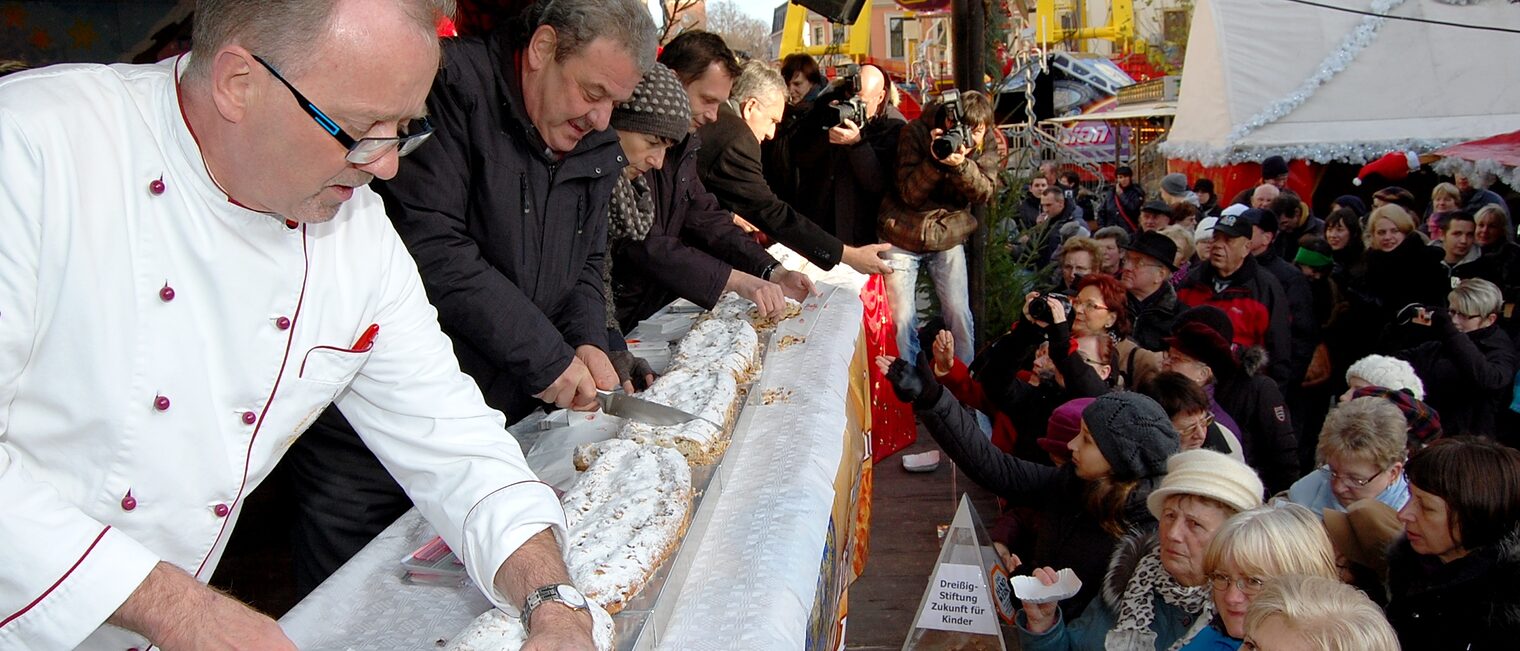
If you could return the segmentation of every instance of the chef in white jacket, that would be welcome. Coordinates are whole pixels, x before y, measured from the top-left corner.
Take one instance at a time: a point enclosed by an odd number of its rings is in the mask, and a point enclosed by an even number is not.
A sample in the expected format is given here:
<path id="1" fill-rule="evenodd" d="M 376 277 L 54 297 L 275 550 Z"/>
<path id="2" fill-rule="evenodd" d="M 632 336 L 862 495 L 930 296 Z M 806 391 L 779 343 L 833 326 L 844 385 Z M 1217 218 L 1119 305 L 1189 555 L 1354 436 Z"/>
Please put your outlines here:
<path id="1" fill-rule="evenodd" d="M 283 12 L 257 0 L 201 0 L 192 56 L 146 66 L 58 65 L 0 79 L 0 649 L 293 648 L 272 620 L 206 587 L 245 500 L 311 420 L 334 401 L 452 547 L 462 555 L 472 578 L 495 604 L 512 613 L 537 589 L 569 581 L 559 551 L 565 516 L 553 492 L 530 472 L 498 413 L 487 408 L 476 385 L 460 371 L 408 255 L 366 182 L 395 175 L 399 156 L 424 141 L 423 102 L 439 64 L 437 0 L 303 0 L 284 3 L 318 10 Z M 532 611 L 530 648 L 590 648 L 590 617 L 558 603 Z"/>

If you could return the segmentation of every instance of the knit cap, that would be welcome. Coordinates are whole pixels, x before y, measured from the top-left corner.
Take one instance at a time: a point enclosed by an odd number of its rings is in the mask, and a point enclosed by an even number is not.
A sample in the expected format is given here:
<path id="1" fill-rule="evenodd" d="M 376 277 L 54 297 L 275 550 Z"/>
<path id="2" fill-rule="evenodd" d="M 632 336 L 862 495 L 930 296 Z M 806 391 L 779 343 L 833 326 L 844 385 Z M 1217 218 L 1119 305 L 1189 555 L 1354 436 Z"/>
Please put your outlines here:
<path id="1" fill-rule="evenodd" d="M 1114 480 L 1129 481 L 1160 475 L 1165 472 L 1166 459 L 1180 450 L 1180 436 L 1161 406 L 1151 398 L 1138 393 L 1123 391 L 1099 396 L 1083 410 L 1082 419 L 1104 457 L 1111 467 Z"/>
<path id="2" fill-rule="evenodd" d="M 1175 196 L 1181 196 L 1189 191 L 1187 178 L 1184 174 L 1178 173 L 1173 173 L 1165 175 L 1161 182 L 1161 189 L 1168 194 Z"/>
<path id="3" fill-rule="evenodd" d="M 1357 377 L 1374 386 L 1407 392 L 1416 399 L 1423 400 L 1425 393 L 1422 381 L 1408 362 L 1397 358 L 1381 355 L 1370 355 L 1353 363 L 1346 372 L 1346 378 L 1349 383 L 1352 377 Z"/>
<path id="4" fill-rule="evenodd" d="M 1167 472 L 1160 485 L 1147 497 L 1147 507 L 1159 521 L 1166 498 L 1173 495 L 1188 495 L 1205 497 L 1220 502 L 1240 512 L 1261 506 L 1265 486 L 1251 467 L 1224 454 L 1206 449 L 1194 449 L 1173 455 L 1167 462 Z"/>
<path id="5" fill-rule="evenodd" d="M 1093 402 L 1093 398 L 1078 398 L 1069 401 L 1056 408 L 1049 417 L 1045 435 L 1035 441 L 1041 448 L 1054 457 L 1058 455 L 1062 458 L 1069 458 L 1070 452 L 1068 445 L 1079 433 L 1082 414 L 1085 407 Z"/>
<path id="6" fill-rule="evenodd" d="M 1290 173 L 1287 161 L 1282 156 L 1274 155 L 1263 160 L 1261 164 L 1261 175 L 1262 179 L 1273 179 Z"/>
<path id="7" fill-rule="evenodd" d="M 689 98 L 679 80 L 671 69 L 662 64 L 656 63 L 645 73 L 630 99 L 615 106 L 610 119 L 611 127 L 617 130 L 648 134 L 674 141 L 679 141 L 685 138 L 690 127 L 691 117 Z"/>
<path id="8" fill-rule="evenodd" d="M 1442 428 L 1438 413 L 1426 403 L 1403 391 L 1375 386 L 1367 386 L 1352 391 L 1352 399 L 1370 396 L 1385 398 L 1400 410 L 1408 423 L 1408 443 L 1411 449 L 1417 449 L 1425 446 L 1442 436 Z"/>

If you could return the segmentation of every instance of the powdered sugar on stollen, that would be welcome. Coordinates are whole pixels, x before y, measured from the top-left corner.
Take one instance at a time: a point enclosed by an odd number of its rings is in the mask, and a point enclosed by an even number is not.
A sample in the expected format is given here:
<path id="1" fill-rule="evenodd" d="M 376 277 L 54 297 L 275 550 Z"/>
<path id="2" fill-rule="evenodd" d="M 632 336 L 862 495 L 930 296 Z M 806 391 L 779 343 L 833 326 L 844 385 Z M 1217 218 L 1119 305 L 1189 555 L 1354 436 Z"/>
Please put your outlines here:
<path id="1" fill-rule="evenodd" d="M 671 406 L 696 415 L 699 419 L 671 426 L 658 426 L 628 421 L 619 432 L 617 438 L 678 449 L 694 465 L 710 464 L 720 458 L 726 446 L 726 429 L 737 403 L 738 387 L 733 375 L 725 370 L 709 369 L 677 368 L 661 377 L 639 397 L 650 401 Z"/>
<path id="2" fill-rule="evenodd" d="M 492 608 L 475 619 L 445 647 L 444 651 L 518 651 L 526 640 L 527 634 L 518 618 L 510 616 L 498 609 Z M 614 642 L 614 626 L 610 615 L 598 605 L 590 603 L 589 607 L 593 621 L 593 640 L 599 651 L 612 651 Z"/>
<path id="3" fill-rule="evenodd" d="M 756 365 L 758 357 L 758 336 L 754 328 L 747 320 L 714 318 L 700 322 L 680 341 L 672 366 L 679 368 L 706 369 L 724 369 L 732 373 L 737 381 L 742 382 L 749 378 Z"/>
<path id="4" fill-rule="evenodd" d="M 640 591 L 655 570 L 676 547 L 685 529 L 692 507 L 691 473 L 685 458 L 673 449 L 614 439 L 588 446 L 589 467 L 562 500 L 568 527 L 566 560 L 575 584 L 590 598 L 612 613 L 619 612 L 629 599 Z"/>

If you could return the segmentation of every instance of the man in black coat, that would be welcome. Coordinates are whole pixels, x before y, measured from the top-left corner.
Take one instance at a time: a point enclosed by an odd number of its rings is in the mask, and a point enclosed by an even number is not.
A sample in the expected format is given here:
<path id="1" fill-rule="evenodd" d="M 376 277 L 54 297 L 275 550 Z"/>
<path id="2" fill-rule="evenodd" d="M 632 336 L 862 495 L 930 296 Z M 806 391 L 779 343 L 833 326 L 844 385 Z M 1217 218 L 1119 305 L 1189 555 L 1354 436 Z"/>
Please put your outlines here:
<path id="1" fill-rule="evenodd" d="M 1120 279 L 1127 291 L 1129 312 L 1132 316 L 1132 338 L 1145 350 L 1161 352 L 1167 349 L 1166 339 L 1171 333 L 1175 319 L 1181 310 L 1175 291 L 1169 280 L 1175 270 L 1176 244 L 1171 238 L 1156 232 L 1143 232 L 1124 247 L 1124 263 L 1121 268 Z"/>
<path id="2" fill-rule="evenodd" d="M 877 243 L 877 215 L 882 195 L 892 190 L 899 133 L 907 121 L 889 100 L 889 80 L 877 66 L 861 66 L 857 77 L 842 79 L 834 88 L 820 96 L 791 137 L 792 163 L 799 177 L 807 181 L 792 203 L 847 245 L 862 246 Z M 838 106 L 852 95 L 863 101 L 866 119 L 859 124 L 852 120 L 840 121 Z"/>
<path id="3" fill-rule="evenodd" d="M 1280 222 L 1270 210 L 1248 210 L 1241 216 L 1252 223 L 1253 234 L 1250 250 L 1258 265 L 1277 279 L 1285 294 L 1289 313 L 1289 365 L 1290 373 L 1285 382 L 1280 380 L 1279 385 L 1289 397 L 1291 406 L 1293 394 L 1308 368 L 1314 349 L 1319 343 L 1318 321 L 1314 318 L 1312 292 L 1306 276 L 1293 264 L 1280 257 L 1274 245 Z"/>
<path id="4" fill-rule="evenodd" d="M 751 223 L 769 237 L 787 246 L 826 271 L 842 261 L 862 274 L 891 273 L 886 261 L 876 255 L 891 247 L 886 244 L 874 244 L 858 247 L 847 245 L 794 207 L 781 200 L 767 184 L 761 162 L 760 143 L 774 135 L 785 105 L 785 84 L 778 73 L 758 61 L 745 66 L 734 86 L 730 99 L 719 110 L 717 120 L 700 128 L 696 134 L 704 144 L 697 152 L 698 172 L 706 188 L 716 196 L 720 205 Z"/>
<path id="5" fill-rule="evenodd" d="M 428 296 L 464 370 L 477 381 L 488 403 L 515 422 L 546 402 L 580 410 L 596 409 L 596 390 L 616 388 L 619 379 L 605 352 L 608 344 L 602 274 L 610 193 L 625 160 L 615 134 L 605 129 L 614 104 L 630 97 L 642 74 L 654 61 L 653 24 L 646 7 L 635 0 L 560 0 L 531 17 L 532 30 L 503 30 L 487 37 L 450 39 L 443 44 L 443 62 L 427 102 L 427 113 L 437 130 L 430 143 L 406 158 L 393 181 L 376 185 L 396 229 L 416 261 Z M 289 453 L 298 488 L 297 563 L 298 590 L 310 590 L 410 506 L 408 499 L 336 410 L 329 408 L 299 440 Z"/>
<path id="6" fill-rule="evenodd" d="M 1105 195 L 1103 201 L 1098 208 L 1099 227 L 1118 226 L 1133 234 L 1140 231 L 1140 211 L 1145 202 L 1145 192 L 1140 186 L 1134 183 L 1133 170 L 1128 166 L 1118 166 L 1115 172 L 1115 183 Z"/>

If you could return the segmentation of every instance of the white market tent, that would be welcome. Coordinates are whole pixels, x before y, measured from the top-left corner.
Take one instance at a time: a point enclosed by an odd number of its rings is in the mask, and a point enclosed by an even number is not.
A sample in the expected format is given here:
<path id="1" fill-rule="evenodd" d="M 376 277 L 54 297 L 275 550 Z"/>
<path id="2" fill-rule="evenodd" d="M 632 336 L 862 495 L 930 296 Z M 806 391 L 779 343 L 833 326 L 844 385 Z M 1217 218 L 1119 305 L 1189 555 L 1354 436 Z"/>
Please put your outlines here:
<path id="1" fill-rule="evenodd" d="M 1199 0 L 1195 7 L 1175 122 L 1160 150 L 1169 157 L 1214 166 L 1257 161 L 1272 155 L 1323 163 L 1334 161 L 1362 163 L 1391 151 L 1428 152 L 1447 145 L 1520 130 L 1520 6 L 1505 0 L 1465 0 L 1471 4 L 1449 4 L 1456 0 Z M 1513 30 L 1509 33 L 1402 20 L 1408 18 Z M 1374 14 L 1368 15 L 1338 11 L 1336 7 Z"/>

